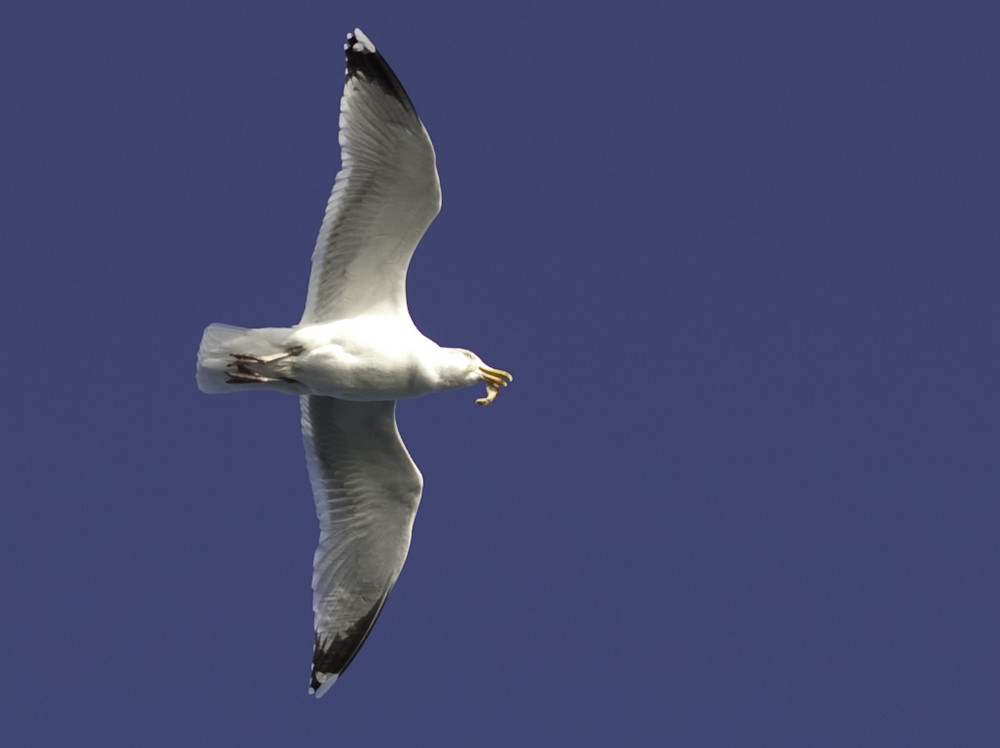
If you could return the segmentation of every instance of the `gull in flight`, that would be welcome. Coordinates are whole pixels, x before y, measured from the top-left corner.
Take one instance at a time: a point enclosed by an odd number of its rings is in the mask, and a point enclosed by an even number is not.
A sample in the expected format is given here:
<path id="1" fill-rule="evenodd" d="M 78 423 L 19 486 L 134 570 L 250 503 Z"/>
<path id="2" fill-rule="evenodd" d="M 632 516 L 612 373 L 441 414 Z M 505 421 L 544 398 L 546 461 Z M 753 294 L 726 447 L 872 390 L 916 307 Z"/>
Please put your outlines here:
<path id="1" fill-rule="evenodd" d="M 320 527 L 312 580 L 315 636 L 310 693 L 322 697 L 352 661 L 371 630 L 403 566 L 422 489 L 422 477 L 403 444 L 394 421 L 396 400 L 483 383 L 487 394 L 475 402 L 488 405 L 512 379 L 511 373 L 488 366 L 470 350 L 441 347 L 418 331 L 408 312 L 405 290 L 407 266 L 419 240 L 440 209 L 441 196 L 432 143 L 411 102 L 393 71 L 360 29 L 354 29 L 345 46 L 347 67 L 339 121 L 342 167 L 336 177 L 314 252 L 304 315 L 295 327 L 250 329 L 212 323 L 205 331 L 198 354 L 197 383 L 203 393 L 272 389 L 300 396 L 304 446 Z"/>

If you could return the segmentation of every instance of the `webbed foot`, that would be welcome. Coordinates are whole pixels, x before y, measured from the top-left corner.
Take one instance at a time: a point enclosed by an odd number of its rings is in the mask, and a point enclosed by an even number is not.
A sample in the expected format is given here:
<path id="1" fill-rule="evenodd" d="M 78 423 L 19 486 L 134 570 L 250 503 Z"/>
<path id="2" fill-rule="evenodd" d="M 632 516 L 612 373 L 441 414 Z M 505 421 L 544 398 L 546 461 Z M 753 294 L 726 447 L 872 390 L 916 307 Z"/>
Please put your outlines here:
<path id="1" fill-rule="evenodd" d="M 253 368 L 258 365 L 265 366 L 299 355 L 304 350 L 300 345 L 282 352 L 268 356 L 258 356 L 247 354 L 230 354 L 234 360 L 226 365 L 228 377 L 227 384 L 255 384 L 281 382 L 295 383 L 294 379 L 281 376 L 277 377 L 267 376 Z"/>

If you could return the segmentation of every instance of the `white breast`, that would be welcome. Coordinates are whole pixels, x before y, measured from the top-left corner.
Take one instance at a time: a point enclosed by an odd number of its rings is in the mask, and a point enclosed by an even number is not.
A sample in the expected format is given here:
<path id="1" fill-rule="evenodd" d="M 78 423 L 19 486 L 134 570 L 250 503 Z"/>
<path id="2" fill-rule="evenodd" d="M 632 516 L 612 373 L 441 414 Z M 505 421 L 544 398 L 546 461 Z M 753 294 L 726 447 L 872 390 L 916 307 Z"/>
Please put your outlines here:
<path id="1" fill-rule="evenodd" d="M 392 400 L 416 397 L 434 390 L 433 374 L 422 361 L 426 362 L 430 351 L 439 347 L 421 334 L 411 325 L 401 325 L 396 321 L 378 317 L 360 317 L 331 323 L 300 327 L 292 337 L 304 350 L 293 362 L 292 377 L 314 394 L 358 401 Z"/>

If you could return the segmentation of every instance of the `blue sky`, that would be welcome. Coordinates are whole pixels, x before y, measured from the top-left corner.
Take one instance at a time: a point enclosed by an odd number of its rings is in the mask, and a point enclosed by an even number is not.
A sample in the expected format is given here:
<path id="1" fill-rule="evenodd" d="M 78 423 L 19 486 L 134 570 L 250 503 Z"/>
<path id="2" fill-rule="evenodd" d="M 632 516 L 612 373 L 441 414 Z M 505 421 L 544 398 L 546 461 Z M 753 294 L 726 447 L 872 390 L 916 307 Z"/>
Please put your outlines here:
<path id="1" fill-rule="evenodd" d="M 0 205 L 3 211 L 4 445 L 0 459 L 0 581 L 3 591 L 0 731 L 7 745 L 205 746 L 346 745 L 996 746 L 1000 740 L 1000 503 L 1000 255 L 1000 60 L 997 5 L 887 2 L 496 3 L 32 2 L 11 0 L 0 14 Z M 253 326 L 294 324 L 302 312 L 312 246 L 338 163 L 336 130 L 345 34 L 357 24 L 373 39 L 408 90 L 436 145 L 445 206 L 415 255 L 408 284 L 416 324 L 439 343 L 470 348 L 516 377 L 490 408 L 476 408 L 471 389 L 400 405 L 399 427 L 427 482 L 408 562 L 371 637 L 341 681 L 319 702 L 306 695 L 311 651 L 310 566 L 317 533 L 293 398 L 269 393 L 207 398 L 195 389 L 194 356 L 203 326 L 214 321 Z"/>

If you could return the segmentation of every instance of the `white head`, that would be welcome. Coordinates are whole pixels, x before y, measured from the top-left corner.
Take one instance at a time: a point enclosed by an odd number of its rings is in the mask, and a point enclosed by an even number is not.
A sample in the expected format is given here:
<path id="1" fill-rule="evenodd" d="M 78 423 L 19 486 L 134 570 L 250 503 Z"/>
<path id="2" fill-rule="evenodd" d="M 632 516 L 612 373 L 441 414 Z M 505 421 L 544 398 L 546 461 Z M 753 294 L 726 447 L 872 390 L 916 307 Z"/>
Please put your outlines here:
<path id="1" fill-rule="evenodd" d="M 487 366 L 477 355 L 466 349 L 454 348 L 441 348 L 441 357 L 438 362 L 438 374 L 440 378 L 441 389 L 456 389 L 483 382 L 487 387 L 487 396 L 476 400 L 477 404 L 486 405 L 494 400 L 500 388 L 506 386 L 514 377 L 508 372 Z"/>

